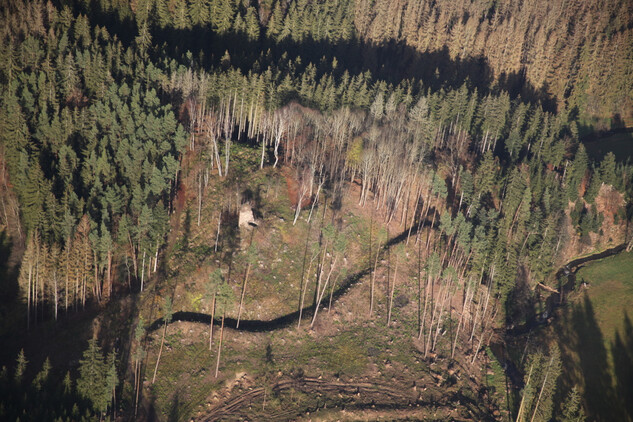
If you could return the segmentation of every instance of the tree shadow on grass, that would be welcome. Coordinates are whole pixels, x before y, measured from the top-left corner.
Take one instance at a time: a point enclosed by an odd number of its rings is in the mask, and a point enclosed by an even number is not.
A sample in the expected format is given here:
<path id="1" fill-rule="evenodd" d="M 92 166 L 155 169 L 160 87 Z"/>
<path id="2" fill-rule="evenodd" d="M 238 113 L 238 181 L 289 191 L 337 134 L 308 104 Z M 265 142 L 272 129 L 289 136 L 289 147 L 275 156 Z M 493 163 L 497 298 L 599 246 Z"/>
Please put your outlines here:
<path id="1" fill-rule="evenodd" d="M 170 405 L 168 420 L 170 422 L 178 422 L 180 419 L 180 408 L 181 406 L 180 393 L 181 392 L 177 391 Z"/>
<path id="2" fill-rule="evenodd" d="M 633 421 L 633 326 L 626 310 L 624 316 L 624 330 L 622 335 L 616 331 L 615 339 L 611 344 L 611 350 L 615 375 L 615 388 L 616 398 L 623 411 L 623 420 L 628 421 Z"/>
<path id="3" fill-rule="evenodd" d="M 181 420 L 181 412 L 182 404 L 181 393 L 178 389 L 173 395 L 169 404 L 168 414 L 159 415 L 158 410 L 156 406 L 156 397 L 153 393 L 149 399 L 149 403 L 147 413 L 144 418 L 149 422 L 153 422 L 162 420 L 166 416 L 168 422 L 177 422 Z"/>
<path id="4" fill-rule="evenodd" d="M 563 366 L 561 400 L 574 385 L 582 387 L 584 404 L 589 420 L 602 421 L 619 421 L 626 420 L 624 405 L 619 386 L 617 391 L 613 386 L 613 382 L 608 360 L 608 352 L 605 346 L 603 334 L 597 322 L 595 312 L 589 298 L 585 293 L 583 301 L 570 308 L 564 308 L 558 334 L 559 344 Z M 615 374 L 620 371 L 616 363 Z"/>

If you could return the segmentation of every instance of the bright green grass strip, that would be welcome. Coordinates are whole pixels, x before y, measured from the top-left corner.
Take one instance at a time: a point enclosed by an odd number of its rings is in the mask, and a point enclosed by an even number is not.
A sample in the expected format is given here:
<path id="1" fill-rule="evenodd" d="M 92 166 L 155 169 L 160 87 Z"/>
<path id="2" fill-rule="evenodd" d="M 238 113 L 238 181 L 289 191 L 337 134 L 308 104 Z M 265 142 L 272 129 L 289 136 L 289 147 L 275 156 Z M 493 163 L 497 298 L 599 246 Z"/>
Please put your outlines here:
<path id="1" fill-rule="evenodd" d="M 628 313 L 629 318 L 633 318 L 633 253 L 622 252 L 618 255 L 606 258 L 582 268 L 577 272 L 577 283 L 584 281 L 589 283 L 587 294 L 593 306 L 596 319 L 604 337 L 605 341 L 613 341 L 617 330 L 622 332 L 625 313 Z"/>

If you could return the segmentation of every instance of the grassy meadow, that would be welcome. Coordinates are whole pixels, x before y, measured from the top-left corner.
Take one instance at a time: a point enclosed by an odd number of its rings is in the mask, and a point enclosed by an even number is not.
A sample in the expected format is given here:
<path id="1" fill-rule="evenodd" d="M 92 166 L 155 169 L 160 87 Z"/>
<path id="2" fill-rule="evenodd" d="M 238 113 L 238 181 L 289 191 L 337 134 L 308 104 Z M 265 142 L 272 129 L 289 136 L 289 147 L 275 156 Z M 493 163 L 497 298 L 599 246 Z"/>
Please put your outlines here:
<path id="1" fill-rule="evenodd" d="M 633 405 L 630 399 L 633 395 L 633 327 L 631 320 L 633 313 L 633 253 L 622 252 L 620 254 L 587 264 L 576 273 L 577 290 L 571 300 L 570 305 L 561 309 L 561 316 L 552 326 L 561 351 L 563 368 L 561 392 L 568 391 L 575 385 L 583 391 L 584 404 L 589 420 L 605 421 L 630 420 L 633 415 Z"/>

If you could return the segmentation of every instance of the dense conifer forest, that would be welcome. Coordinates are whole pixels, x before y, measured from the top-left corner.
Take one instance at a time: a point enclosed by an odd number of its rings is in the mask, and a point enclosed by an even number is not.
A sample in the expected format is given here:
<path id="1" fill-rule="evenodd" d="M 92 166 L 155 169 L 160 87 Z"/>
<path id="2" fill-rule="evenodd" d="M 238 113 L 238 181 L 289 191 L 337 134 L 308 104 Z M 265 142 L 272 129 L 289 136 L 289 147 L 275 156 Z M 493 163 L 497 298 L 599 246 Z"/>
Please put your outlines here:
<path id="1" fill-rule="evenodd" d="M 9 345 L 0 353 L 0 420 L 139 420 L 293 419 L 325 406 L 342 407 L 327 394 L 366 391 L 374 402 L 344 402 L 360 412 L 383 399 L 396 410 L 400 401 L 445 413 L 436 420 L 515 420 L 519 421 L 631 420 L 633 411 L 625 402 L 606 413 L 590 396 L 592 379 L 570 376 L 560 361 L 569 358 L 554 339 L 536 344 L 505 335 L 537 325 L 575 293 L 564 278 L 576 267 L 559 268 L 572 259 L 613 248 L 632 249 L 633 181 L 630 138 L 622 149 L 592 153 L 606 135 L 629 136 L 633 122 L 633 4 L 624 0 L 602 2 L 315 0 L 108 0 L 28 1 L 5 0 L 0 10 L 0 335 Z M 355 362 L 335 346 L 350 333 L 330 334 L 334 313 L 354 302 L 347 324 L 361 338 L 380 324 L 393 354 L 383 359 L 380 344 L 361 351 L 368 367 L 315 371 L 320 355 Z M 401 346 L 404 368 L 417 368 L 433 381 L 413 381 L 417 399 L 400 396 L 363 371 L 376 362 L 393 367 Z M 208 376 L 199 397 L 173 387 L 179 353 Z M 250 371 L 254 411 L 229 401 L 239 374 Z M 315 340 L 312 358 L 275 356 L 285 335 L 303 345 Z M 255 370 L 239 364 L 253 354 L 241 332 L 266 354 Z M 432 413 L 358 415 L 349 418 L 406 417 L 434 421 Z M 187 349 L 186 329 L 201 326 L 199 343 Z M 617 381 L 613 398 L 619 403 L 632 384 Z M 325 330 L 334 345 L 319 351 Z M 299 403 L 299 397 L 324 396 L 323 401 Z M 504 386 L 485 374 L 496 368 Z M 633 359 L 633 345 L 617 348 Z M 501 343 L 507 356 L 500 358 L 494 346 Z M 360 381 L 384 387 L 372 390 Z M 250 226 L 241 221 L 251 211 Z"/>

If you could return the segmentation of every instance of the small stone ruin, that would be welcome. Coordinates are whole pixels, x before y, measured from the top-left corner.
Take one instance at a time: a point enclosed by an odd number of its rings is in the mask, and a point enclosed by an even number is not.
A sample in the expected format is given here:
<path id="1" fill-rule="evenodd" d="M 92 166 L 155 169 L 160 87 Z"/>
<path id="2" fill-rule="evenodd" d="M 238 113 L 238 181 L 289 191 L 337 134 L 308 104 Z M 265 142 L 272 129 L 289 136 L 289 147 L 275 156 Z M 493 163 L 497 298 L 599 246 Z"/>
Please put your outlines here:
<path id="1" fill-rule="evenodd" d="M 241 206 L 239 214 L 239 229 L 254 227 L 258 226 L 258 224 L 254 217 L 253 211 L 251 205 L 246 203 Z"/>

